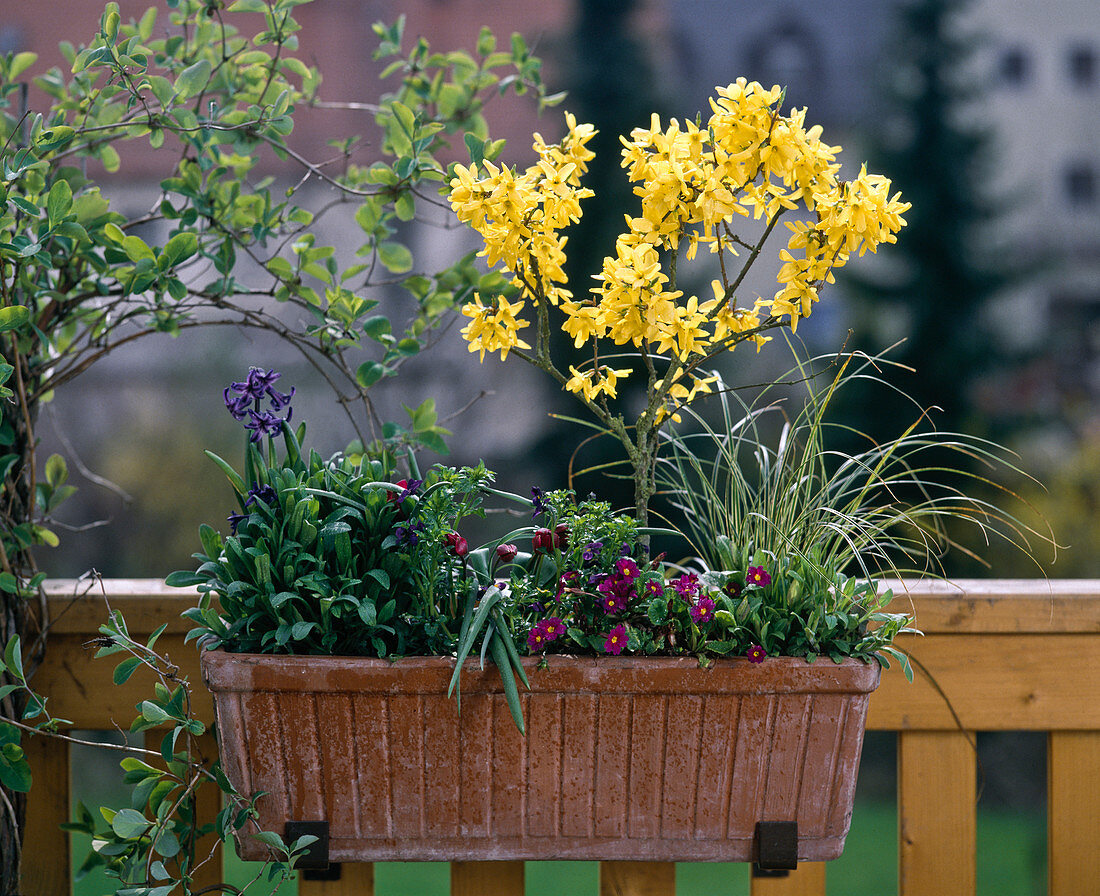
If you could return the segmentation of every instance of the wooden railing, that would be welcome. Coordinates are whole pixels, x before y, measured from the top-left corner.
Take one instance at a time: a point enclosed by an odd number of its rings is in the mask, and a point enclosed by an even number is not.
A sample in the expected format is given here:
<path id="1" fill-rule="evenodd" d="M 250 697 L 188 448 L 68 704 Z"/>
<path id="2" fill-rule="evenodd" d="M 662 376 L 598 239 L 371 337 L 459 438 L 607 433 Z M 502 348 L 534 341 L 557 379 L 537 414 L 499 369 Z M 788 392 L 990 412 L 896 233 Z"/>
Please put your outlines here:
<path id="1" fill-rule="evenodd" d="M 973 896 L 976 876 L 976 760 L 972 732 L 1004 730 L 1044 731 L 1048 739 L 1048 876 L 1050 896 L 1077 896 L 1099 892 L 1100 820 L 1100 581 L 1030 580 L 895 584 L 895 609 L 913 611 L 924 637 L 905 636 L 902 643 L 917 661 L 916 680 L 910 684 L 896 667 L 885 673 L 871 704 L 868 729 L 898 732 L 898 885 L 901 896 Z M 107 729 L 128 724 L 150 684 L 138 674 L 121 687 L 112 683 L 113 662 L 95 661 L 86 645 L 106 616 L 100 590 L 74 599 L 75 582 L 55 581 L 49 587 L 53 623 L 48 658 L 34 681 L 55 716 L 71 720 L 74 728 Z M 24 857 L 25 896 L 53 896 L 70 892 L 67 837 L 57 826 L 67 819 L 70 781 L 68 746 L 64 741 L 39 737 L 26 744 L 35 775 Z M 166 620 L 172 624 L 158 644 L 198 685 L 197 651 L 182 642 L 188 624 L 178 617 L 194 596 L 151 581 L 113 580 L 103 583 L 111 607 L 122 611 L 132 632 L 150 632 Z M 668 864 L 612 862 L 600 866 L 600 896 L 674 896 L 674 866 Z M 455 896 L 520 896 L 523 891 L 523 863 L 452 863 L 450 892 Z M 753 878 L 752 896 L 825 896 L 825 863 L 804 863 L 787 878 Z M 369 896 L 373 891 L 373 866 L 344 864 L 340 881 L 300 881 L 300 896 Z M 210 719 L 210 699 L 200 684 L 194 691 L 200 717 Z M 199 809 L 211 816 L 218 808 L 210 804 Z"/>

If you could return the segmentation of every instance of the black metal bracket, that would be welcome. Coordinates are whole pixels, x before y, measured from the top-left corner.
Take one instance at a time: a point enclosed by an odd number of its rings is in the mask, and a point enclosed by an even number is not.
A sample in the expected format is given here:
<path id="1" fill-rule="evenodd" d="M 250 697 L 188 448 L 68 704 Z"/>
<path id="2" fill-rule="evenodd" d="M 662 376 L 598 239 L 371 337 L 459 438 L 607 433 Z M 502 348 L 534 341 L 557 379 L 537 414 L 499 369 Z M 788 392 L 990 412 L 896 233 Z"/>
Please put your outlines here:
<path id="1" fill-rule="evenodd" d="M 753 877 L 778 877 L 787 876 L 790 871 L 797 869 L 798 853 L 798 830 L 796 821 L 761 821 L 756 823 L 753 848 L 754 862 L 752 873 Z"/>
<path id="2" fill-rule="evenodd" d="M 284 839 L 288 846 L 302 836 L 310 835 L 318 838 L 304 850 L 296 865 L 297 870 L 301 871 L 305 880 L 340 880 L 341 864 L 329 862 L 329 823 L 325 821 L 286 821 Z"/>

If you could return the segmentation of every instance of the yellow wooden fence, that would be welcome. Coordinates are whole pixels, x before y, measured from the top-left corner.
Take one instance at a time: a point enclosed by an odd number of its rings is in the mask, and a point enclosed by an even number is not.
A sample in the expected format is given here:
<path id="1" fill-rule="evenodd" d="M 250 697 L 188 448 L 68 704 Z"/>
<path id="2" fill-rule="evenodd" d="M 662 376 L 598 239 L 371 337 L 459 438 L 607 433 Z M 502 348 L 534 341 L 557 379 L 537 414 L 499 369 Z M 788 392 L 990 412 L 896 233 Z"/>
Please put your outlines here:
<path id="1" fill-rule="evenodd" d="M 975 892 L 976 772 L 973 731 L 1037 730 L 1047 733 L 1049 896 L 1100 894 L 1100 580 L 991 580 L 895 585 L 895 609 L 915 612 L 923 637 L 906 636 L 901 643 L 919 662 L 911 685 L 896 667 L 886 673 L 871 702 L 868 729 L 898 731 L 899 895 L 908 896 L 971 896 Z M 107 729 L 128 724 L 150 684 L 139 672 L 122 687 L 113 685 L 111 660 L 94 661 L 88 642 L 105 618 L 104 592 L 111 607 L 122 611 L 133 633 L 149 633 L 166 620 L 172 624 L 158 644 L 194 683 L 198 715 L 210 720 L 210 699 L 201 686 L 195 647 L 182 644 L 189 624 L 178 615 L 194 601 L 193 595 L 146 580 L 110 580 L 86 593 L 72 581 L 53 581 L 48 588 L 53 622 L 48 658 L 34 681 L 55 715 L 72 721 L 74 728 Z M 68 815 L 70 774 L 68 744 L 41 736 L 26 743 L 35 776 L 24 858 L 24 895 L 56 896 L 70 892 L 67 836 L 57 827 Z M 675 893 L 673 864 L 611 862 L 600 865 L 600 896 L 670 896 Z M 522 896 L 523 863 L 452 863 L 452 896 Z M 787 878 L 753 878 L 752 896 L 825 896 L 826 864 L 805 862 Z M 344 864 L 340 881 L 300 881 L 300 896 L 372 896 L 373 866 Z M 211 816 L 218 808 L 210 804 L 199 809 Z M 218 873 L 211 862 L 208 877 L 215 883 Z"/>

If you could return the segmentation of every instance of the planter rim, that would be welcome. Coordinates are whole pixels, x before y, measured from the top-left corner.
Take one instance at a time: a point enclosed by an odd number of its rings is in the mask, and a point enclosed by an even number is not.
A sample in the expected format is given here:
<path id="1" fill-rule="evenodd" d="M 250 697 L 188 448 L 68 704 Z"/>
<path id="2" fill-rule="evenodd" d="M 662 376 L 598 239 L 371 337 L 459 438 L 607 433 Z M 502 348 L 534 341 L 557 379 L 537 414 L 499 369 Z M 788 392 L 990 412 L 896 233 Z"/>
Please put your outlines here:
<path id="1" fill-rule="evenodd" d="M 751 694 L 786 693 L 871 693 L 878 685 L 881 672 L 879 662 L 848 658 L 840 663 L 822 657 L 811 663 L 796 657 L 769 657 L 757 664 L 743 657 L 714 659 L 704 668 L 696 657 L 581 657 L 557 655 L 521 658 L 530 683 L 530 693 L 566 692 L 611 694 L 630 693 L 643 689 L 672 694 L 725 693 Z M 367 657 L 301 656 L 231 653 L 220 649 L 204 651 L 200 659 L 204 681 L 212 692 L 281 691 L 327 693 L 357 693 L 438 695 L 446 692 L 455 667 L 453 658 L 439 656 L 386 659 Z M 503 692 L 498 670 L 491 663 L 482 668 L 478 660 L 464 662 L 460 683 L 462 694 Z"/>

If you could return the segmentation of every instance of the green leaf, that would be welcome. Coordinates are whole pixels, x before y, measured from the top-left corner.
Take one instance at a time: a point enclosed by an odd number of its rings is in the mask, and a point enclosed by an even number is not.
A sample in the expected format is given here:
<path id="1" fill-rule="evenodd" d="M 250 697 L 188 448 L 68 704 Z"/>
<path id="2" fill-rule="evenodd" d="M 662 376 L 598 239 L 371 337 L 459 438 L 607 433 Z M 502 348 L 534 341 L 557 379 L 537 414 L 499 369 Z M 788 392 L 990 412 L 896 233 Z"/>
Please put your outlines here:
<path id="1" fill-rule="evenodd" d="M 136 669 L 142 665 L 142 660 L 137 657 L 131 657 L 120 662 L 114 671 L 113 676 L 114 685 L 122 685 L 128 680 Z"/>
<path id="2" fill-rule="evenodd" d="M 242 477 L 234 470 L 232 466 L 217 455 L 207 449 L 205 453 L 223 472 L 226 475 L 237 494 L 243 497 L 246 495 L 248 490 Z"/>
<path id="3" fill-rule="evenodd" d="M 99 155 L 106 171 L 113 173 L 117 172 L 120 167 L 120 157 L 116 149 L 109 144 L 104 144 L 99 151 Z"/>
<path id="4" fill-rule="evenodd" d="M 413 257 L 411 251 L 405 246 L 399 243 L 389 241 L 381 243 L 378 247 L 378 255 L 381 262 L 388 270 L 394 273 L 406 273 L 412 269 Z"/>
<path id="5" fill-rule="evenodd" d="M 21 681 L 25 681 L 25 675 L 23 671 L 20 635 L 15 635 L 9 641 L 5 649 L 4 659 L 7 669 L 11 672 L 14 677 Z"/>
<path id="6" fill-rule="evenodd" d="M 212 69 L 210 61 L 201 59 L 188 67 L 180 74 L 175 83 L 174 88 L 179 99 L 185 100 L 195 96 L 201 92 L 210 79 Z"/>
<path id="7" fill-rule="evenodd" d="M 73 196 L 71 187 L 66 180 L 57 180 L 50 189 L 47 201 L 47 216 L 51 225 L 59 223 L 71 211 L 73 204 Z"/>
<path id="8" fill-rule="evenodd" d="M 366 319 L 362 326 L 363 332 L 372 339 L 378 340 L 391 333 L 392 326 L 389 318 L 384 315 L 375 315 Z"/>
<path id="9" fill-rule="evenodd" d="M 377 608 L 369 599 L 361 601 L 357 609 L 359 617 L 365 625 L 372 627 L 377 625 Z"/>
<path id="10" fill-rule="evenodd" d="M 164 829 L 157 838 L 154 847 L 155 852 L 165 858 L 171 858 L 177 855 L 181 849 L 181 845 L 176 835 L 170 830 Z"/>
<path id="11" fill-rule="evenodd" d="M 29 791 L 32 783 L 31 771 L 21 748 L 13 744 L 7 744 L 0 752 L 0 784 L 15 792 L 25 793 Z"/>
<path id="12" fill-rule="evenodd" d="M 411 192 L 404 192 L 396 198 L 394 206 L 398 219 L 404 222 L 412 221 L 415 216 L 415 198 Z M 409 270 L 406 267 L 405 271 Z"/>
<path id="13" fill-rule="evenodd" d="M 46 479 L 50 486 L 56 488 L 63 484 L 68 477 L 67 465 L 63 457 L 57 454 L 53 454 L 48 459 L 45 467 Z"/>
<path id="14" fill-rule="evenodd" d="M 30 318 L 30 311 L 25 305 L 14 305 L 0 308 L 0 332 L 6 332 L 16 329 L 26 323 Z"/>
<path id="15" fill-rule="evenodd" d="M 291 629 L 291 635 L 294 640 L 301 640 L 308 636 L 313 629 L 317 627 L 317 623 L 310 621 L 301 621 L 294 624 Z"/>
<path id="16" fill-rule="evenodd" d="M 387 368 L 383 365 L 377 362 L 370 361 L 364 363 L 357 368 L 356 377 L 357 381 L 364 389 L 369 388 L 382 379 L 386 372 Z"/>
<path id="17" fill-rule="evenodd" d="M 170 239 L 161 252 L 161 259 L 167 259 L 167 266 L 175 266 L 196 254 L 199 248 L 197 235 L 192 232 L 183 232 L 177 234 Z"/>
<path id="18" fill-rule="evenodd" d="M 183 570 L 181 571 L 174 571 L 167 576 L 165 582 L 170 587 L 191 587 L 207 581 L 206 577 L 189 570 Z"/>
<path id="19" fill-rule="evenodd" d="M 146 700 L 141 703 L 139 708 L 142 718 L 149 722 L 158 723 L 167 721 L 170 717 L 166 711 L 159 705 L 151 701 Z"/>
<path id="20" fill-rule="evenodd" d="M 387 572 L 382 569 L 372 569 L 367 572 L 368 576 L 378 582 L 382 588 L 388 591 L 391 587 L 391 580 Z"/>
<path id="21" fill-rule="evenodd" d="M 7 74 L 8 80 L 13 81 L 37 60 L 37 54 L 32 52 L 21 52 L 16 54 L 13 58 Z"/>
<path id="22" fill-rule="evenodd" d="M 521 734 L 525 734 L 525 725 L 517 687 L 506 648 L 501 636 L 492 637 L 489 648 L 494 662 L 497 666 L 502 680 L 506 702 L 513 719 Z"/>
<path id="23" fill-rule="evenodd" d="M 119 838 L 128 839 L 139 837 L 151 828 L 153 823 L 137 810 L 130 808 L 123 808 L 116 813 L 110 822 L 112 829 Z"/>
<path id="24" fill-rule="evenodd" d="M 138 262 L 142 260 L 155 260 L 155 256 L 153 251 L 143 240 L 136 236 L 132 235 L 126 235 L 122 241 L 122 249 L 130 260 L 134 262 Z"/>

